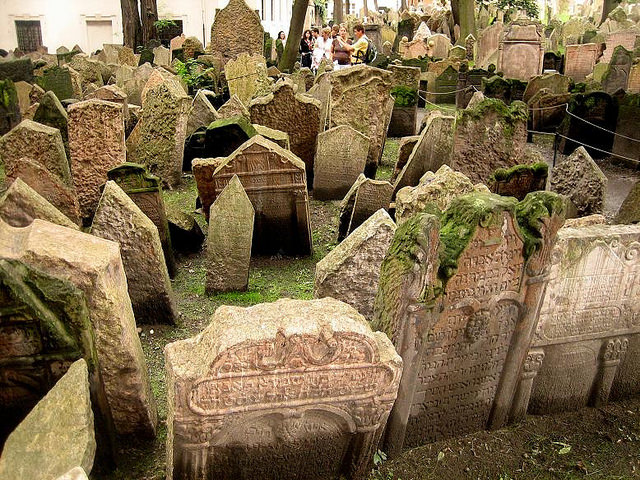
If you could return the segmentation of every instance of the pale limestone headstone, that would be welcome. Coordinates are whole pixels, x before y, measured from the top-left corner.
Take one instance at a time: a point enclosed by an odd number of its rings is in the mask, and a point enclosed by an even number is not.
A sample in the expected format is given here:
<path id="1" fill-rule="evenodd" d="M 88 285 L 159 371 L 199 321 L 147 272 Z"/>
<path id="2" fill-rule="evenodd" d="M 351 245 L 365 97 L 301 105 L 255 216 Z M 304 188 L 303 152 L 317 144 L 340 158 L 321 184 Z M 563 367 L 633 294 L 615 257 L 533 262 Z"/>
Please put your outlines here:
<path id="1" fill-rule="evenodd" d="M 146 436 L 155 436 L 157 417 L 156 407 L 128 293 L 126 276 L 123 268 L 118 244 L 81 232 L 36 219 L 28 227 L 14 228 L 0 220 L 0 257 L 19 261 L 32 268 L 72 283 L 85 295 L 93 328 L 98 361 L 98 367 L 116 432 L 123 435 L 132 434 Z"/>
<path id="2" fill-rule="evenodd" d="M 48 221 L 66 227 L 74 229 L 79 229 L 78 225 L 73 222 L 62 213 L 37 192 L 19 178 L 17 178 L 0 198 L 0 218 L 9 224 L 15 227 L 24 227 L 30 225 L 35 218 Z"/>
<path id="3" fill-rule="evenodd" d="M 420 135 L 415 135 L 411 136 L 402 137 L 399 142 L 398 151 L 398 157 L 394 166 L 394 170 L 391 177 L 391 183 L 395 183 L 397 177 L 400 173 L 406 164 L 415 146 L 420 139 Z"/>
<path id="4" fill-rule="evenodd" d="M 232 95 L 229 100 L 218 109 L 218 114 L 220 118 L 231 118 L 237 116 L 242 116 L 251 121 L 249 110 L 242 102 L 237 95 Z"/>
<path id="5" fill-rule="evenodd" d="M 137 324 L 155 324 L 159 323 L 174 324 L 177 316 L 175 302 L 158 230 L 156 226 L 114 181 L 108 181 L 105 186 L 93 219 L 91 230 L 92 234 L 118 243 L 127 280 L 128 290 Z"/>
<path id="6" fill-rule="evenodd" d="M 619 224 L 625 224 L 640 223 L 640 182 L 636 182 L 620 207 L 614 219 L 614 223 Z"/>
<path id="7" fill-rule="evenodd" d="M 31 120 L 23 120 L 20 124 L 0 138 L 0 161 L 9 169 L 24 156 L 29 158 L 60 178 L 66 185 L 72 185 L 72 181 L 69 163 L 66 156 L 63 142 L 59 130 L 35 122 Z"/>
<path id="8" fill-rule="evenodd" d="M 189 112 L 186 130 L 186 137 L 188 137 L 201 127 L 207 127 L 211 123 L 219 118 L 218 114 L 208 98 L 207 97 L 207 93 L 213 93 L 205 90 L 199 90 L 194 97 Z"/>
<path id="9" fill-rule="evenodd" d="M 248 106 L 252 99 L 259 96 L 266 95 L 271 92 L 270 82 L 267 73 L 266 61 L 262 55 L 249 55 L 246 53 L 242 53 L 235 59 L 229 60 L 225 66 L 225 75 L 229 88 L 229 92 L 230 96 L 237 95 L 244 105 Z"/>
<path id="10" fill-rule="evenodd" d="M 61 476 L 55 480 L 88 480 L 86 473 L 82 467 L 75 467 L 68 472 Z"/>
<path id="11" fill-rule="evenodd" d="M 507 26 L 503 33 L 500 41 L 497 68 L 504 73 L 504 77 L 508 79 L 518 79 L 524 81 L 528 81 L 530 77 L 541 74 L 543 70 L 544 46 L 542 39 L 541 25 L 513 22 Z"/>
<path id="12" fill-rule="evenodd" d="M 154 59 L 154 63 L 160 66 L 171 66 L 171 51 L 165 47 L 161 45 L 153 49 Z"/>
<path id="13" fill-rule="evenodd" d="M 68 108 L 69 118 L 69 142 L 71 157 L 71 163 L 74 174 L 74 183 L 78 197 L 82 217 L 86 219 L 92 217 L 100 197 L 100 188 L 107 180 L 107 172 L 112 168 L 126 161 L 126 156 L 123 105 L 101 100 L 86 100 L 72 105 Z"/>
<path id="14" fill-rule="evenodd" d="M 395 224 L 384 209 L 380 209 L 355 230 L 316 265 L 314 287 L 314 296 L 318 298 L 331 297 L 349 304 L 370 321 L 373 317 L 373 305 L 378 286 L 378 282 L 381 264 L 386 255 L 396 228 Z"/>
<path id="15" fill-rule="evenodd" d="M 169 344 L 165 349 L 168 389 L 167 479 L 185 479 L 196 475 L 224 480 L 243 478 L 267 478 L 284 480 L 337 478 L 342 475 L 359 480 L 369 477 L 374 452 L 396 394 L 402 363 L 385 335 L 372 331 L 366 320 L 349 305 L 330 298 L 316 300 L 280 300 L 247 308 L 224 306 L 217 309 L 208 327 L 196 337 Z"/>
<path id="16" fill-rule="evenodd" d="M 608 181 L 606 177 L 583 146 L 576 149 L 571 155 L 562 161 L 551 171 L 550 190 L 568 197 L 575 206 L 580 217 L 603 212 L 604 204 Z"/>
<path id="17" fill-rule="evenodd" d="M 248 288 L 249 271 L 255 213 L 254 209 L 237 175 L 236 174 L 218 196 L 210 208 L 209 223 L 209 233 L 207 241 L 206 291 L 210 293 L 233 291 L 244 291 Z"/>
<path id="18" fill-rule="evenodd" d="M 92 469 L 96 450 L 96 443 L 87 365 L 83 358 L 73 363 L 65 374 L 31 411 L 6 440 L 0 460 L 0 478 L 8 479 L 52 480 L 78 466 L 89 473 Z"/>
<path id="19" fill-rule="evenodd" d="M 244 0 L 230 0 L 225 8 L 216 11 L 214 23 L 211 28 L 210 42 L 207 47 L 208 52 L 222 58 L 226 62 L 235 58 L 242 53 L 262 55 L 264 47 L 264 31 L 258 13 L 250 8 Z"/>
<path id="20" fill-rule="evenodd" d="M 315 200 L 335 200 L 342 199 L 359 176 L 364 170 L 368 154 L 370 142 L 368 137 L 347 125 L 339 125 L 323 132 L 318 135 L 318 143 L 314 163 L 314 189 L 313 194 Z"/>
<path id="21" fill-rule="evenodd" d="M 378 180 L 374 180 L 367 178 L 361 173 L 345 196 L 340 205 L 338 236 L 340 242 L 372 215 L 380 209 L 388 210 L 390 204 L 393 191 L 393 187 L 389 182 Z"/>
<path id="22" fill-rule="evenodd" d="M 143 105 L 142 116 L 127 141 L 127 160 L 145 165 L 150 173 L 161 178 L 164 184 L 171 188 L 176 187 L 180 182 L 182 171 L 188 114 L 191 102 L 189 98 L 176 80 L 166 80 L 149 90 Z"/>

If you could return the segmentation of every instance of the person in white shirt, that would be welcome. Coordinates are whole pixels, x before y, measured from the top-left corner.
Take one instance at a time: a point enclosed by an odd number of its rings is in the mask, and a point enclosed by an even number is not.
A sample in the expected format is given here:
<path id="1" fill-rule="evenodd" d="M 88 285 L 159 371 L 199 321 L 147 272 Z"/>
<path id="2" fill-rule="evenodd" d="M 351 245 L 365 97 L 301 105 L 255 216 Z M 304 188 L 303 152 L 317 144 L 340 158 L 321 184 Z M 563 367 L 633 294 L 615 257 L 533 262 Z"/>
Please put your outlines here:
<path id="1" fill-rule="evenodd" d="M 316 40 L 314 47 L 313 53 L 312 70 L 316 71 L 318 68 L 323 58 L 327 59 L 329 63 L 332 63 L 332 47 L 331 30 L 328 26 L 322 29 L 321 34 Z"/>

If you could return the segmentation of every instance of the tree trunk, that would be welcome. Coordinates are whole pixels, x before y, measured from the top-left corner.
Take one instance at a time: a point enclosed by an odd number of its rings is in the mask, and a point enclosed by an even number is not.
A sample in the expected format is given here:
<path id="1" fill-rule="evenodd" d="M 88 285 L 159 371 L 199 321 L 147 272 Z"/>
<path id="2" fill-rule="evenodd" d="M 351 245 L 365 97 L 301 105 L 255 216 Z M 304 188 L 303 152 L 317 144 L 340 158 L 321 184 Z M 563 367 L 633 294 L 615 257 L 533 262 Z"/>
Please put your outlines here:
<path id="1" fill-rule="evenodd" d="M 121 0 L 121 6 L 123 25 L 123 44 L 126 46 L 131 48 L 135 51 L 137 45 L 141 44 L 142 40 L 142 31 L 138 9 L 137 0 Z"/>
<path id="2" fill-rule="evenodd" d="M 333 16 L 334 22 L 335 24 L 339 24 L 343 23 L 344 13 L 344 11 L 343 0 L 334 0 L 334 9 Z"/>
<path id="3" fill-rule="evenodd" d="M 457 44 L 464 46 L 466 37 L 470 34 L 477 38 L 477 35 L 475 23 L 475 0 L 458 0 L 458 9 L 460 20 L 460 35 Z"/>
<path id="4" fill-rule="evenodd" d="M 407 9 L 407 0 L 401 0 L 400 5 L 400 12 L 408 10 Z"/>
<path id="5" fill-rule="evenodd" d="M 460 0 L 451 0 L 450 2 L 452 15 L 453 19 L 454 25 L 460 25 L 460 19 L 459 6 Z"/>
<path id="6" fill-rule="evenodd" d="M 612 10 L 616 8 L 616 7 L 619 3 L 619 1 L 615 0 L 604 0 L 603 7 L 602 15 L 601 19 L 601 23 L 605 21 Z"/>
<path id="7" fill-rule="evenodd" d="M 363 0 L 363 19 L 368 17 L 369 14 L 368 9 L 367 0 Z"/>
<path id="8" fill-rule="evenodd" d="M 146 47 L 151 39 L 157 39 L 157 33 L 155 23 L 158 19 L 157 6 L 156 0 L 140 0 L 143 39 L 143 43 Z"/>
<path id="9" fill-rule="evenodd" d="M 374 7 L 376 14 L 379 12 L 378 0 L 373 0 Z"/>
<path id="10" fill-rule="evenodd" d="M 289 30 L 284 51 L 278 67 L 281 72 L 292 72 L 299 49 L 300 41 L 302 36 L 309 0 L 295 0 L 293 6 Z"/>
<path id="11" fill-rule="evenodd" d="M 345 21 L 350 12 L 350 0 L 344 0 L 345 12 Z M 348 32 L 349 35 L 352 35 L 353 32 Z"/>

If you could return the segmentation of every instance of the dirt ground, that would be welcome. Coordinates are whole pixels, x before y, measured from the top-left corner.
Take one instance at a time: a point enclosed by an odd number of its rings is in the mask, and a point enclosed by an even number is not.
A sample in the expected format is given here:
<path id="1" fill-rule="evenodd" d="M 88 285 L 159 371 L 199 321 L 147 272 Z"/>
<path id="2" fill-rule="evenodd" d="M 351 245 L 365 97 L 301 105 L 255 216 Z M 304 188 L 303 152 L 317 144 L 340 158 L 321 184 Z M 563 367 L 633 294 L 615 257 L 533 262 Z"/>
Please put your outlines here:
<path id="1" fill-rule="evenodd" d="M 454 479 L 508 479 L 583 478 L 606 479 L 633 478 L 640 467 L 640 398 L 597 409 L 584 409 L 578 412 L 552 416 L 529 417 L 522 423 L 494 432 L 482 432 L 406 451 L 398 458 L 386 461 L 372 471 L 371 480 Z M 247 306 L 284 297 L 312 299 L 315 264 L 336 245 L 339 202 L 322 202 L 311 200 L 311 212 L 314 252 L 311 257 L 302 258 L 264 257 L 252 259 L 248 292 L 208 296 L 204 294 L 205 252 L 178 258 L 178 273 L 173 281 L 180 317 L 178 326 L 140 326 L 140 336 L 150 372 L 153 391 L 158 403 L 159 422 L 157 439 L 146 443 L 123 441 L 117 453 L 118 468 L 109 471 L 97 465 L 91 476 L 94 480 L 159 480 L 165 478 L 166 408 L 166 390 L 163 349 L 169 342 L 193 336 L 202 330 L 217 307 L 223 304 Z M 614 166 L 605 161 L 600 163 L 609 180 L 609 196 L 606 206 L 608 216 L 614 214 L 630 188 L 640 177 L 639 172 Z M 164 193 L 167 205 L 192 213 L 197 193 L 193 177 L 187 176 L 179 190 Z M 387 143 L 378 176 L 381 180 L 390 178 L 398 147 L 398 139 L 390 139 Z M 535 139 L 535 147 L 551 162 L 553 145 L 544 139 Z M 204 221 L 200 215 L 198 220 L 204 230 Z"/>

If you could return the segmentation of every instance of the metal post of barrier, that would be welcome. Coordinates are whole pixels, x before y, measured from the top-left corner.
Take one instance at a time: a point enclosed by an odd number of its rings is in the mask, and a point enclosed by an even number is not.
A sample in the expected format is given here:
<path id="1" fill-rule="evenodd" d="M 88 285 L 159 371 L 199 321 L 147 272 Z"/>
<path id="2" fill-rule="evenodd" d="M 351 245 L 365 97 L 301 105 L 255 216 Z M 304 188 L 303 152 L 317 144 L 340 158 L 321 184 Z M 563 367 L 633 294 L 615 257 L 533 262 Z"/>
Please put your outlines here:
<path id="1" fill-rule="evenodd" d="M 559 137 L 557 132 L 555 132 L 554 139 L 554 145 L 553 162 L 553 166 L 554 168 L 556 164 L 557 154 L 558 145 Z"/>

